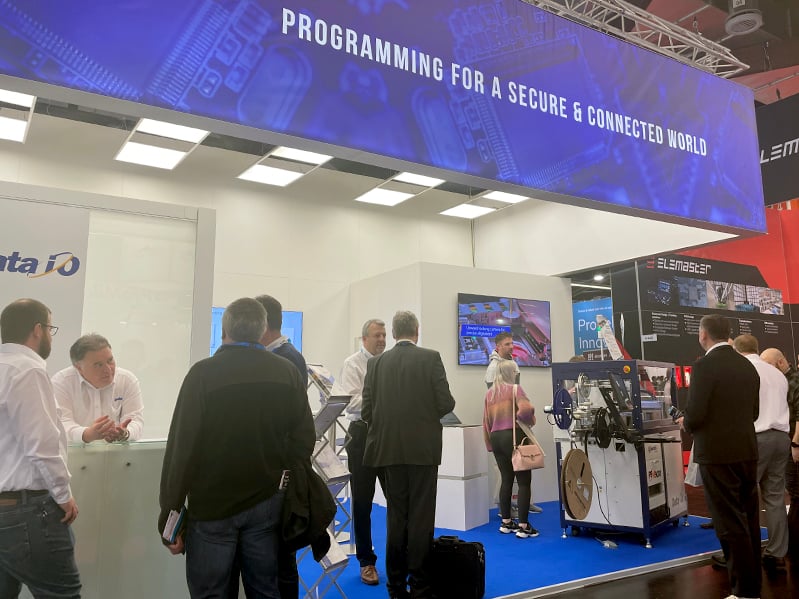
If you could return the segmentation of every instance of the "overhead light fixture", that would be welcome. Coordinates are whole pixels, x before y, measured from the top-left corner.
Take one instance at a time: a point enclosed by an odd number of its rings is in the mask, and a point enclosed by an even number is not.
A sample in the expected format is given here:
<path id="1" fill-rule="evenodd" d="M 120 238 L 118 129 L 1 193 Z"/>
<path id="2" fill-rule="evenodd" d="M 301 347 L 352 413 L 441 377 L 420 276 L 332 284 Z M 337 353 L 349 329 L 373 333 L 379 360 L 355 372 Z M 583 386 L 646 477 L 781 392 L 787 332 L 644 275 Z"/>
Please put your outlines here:
<path id="1" fill-rule="evenodd" d="M 292 183 L 303 176 L 306 173 L 292 171 L 260 164 L 256 164 L 246 170 L 237 177 L 240 179 L 270 185 L 284 187 Z"/>
<path id="2" fill-rule="evenodd" d="M 408 172 L 402 172 L 393 177 L 393 180 L 401 182 L 430 188 L 435 187 L 443 183 L 445 181 L 442 179 L 420 175 Z"/>
<path id="3" fill-rule="evenodd" d="M 120 161 L 169 170 L 173 169 L 201 143 L 210 132 L 207 131 L 146 118 L 142 118 L 136 125 L 117 154 L 115 159 Z"/>
<path id="4" fill-rule="evenodd" d="M 443 215 L 469 219 L 473 219 L 495 211 L 494 208 L 485 207 L 472 204 L 462 204 L 439 213 Z"/>
<path id="5" fill-rule="evenodd" d="M 395 206 L 414 196 L 414 194 L 405 192 L 391 190 L 380 187 L 371 190 L 356 198 L 355 201 L 375 204 L 387 206 Z"/>
<path id="6" fill-rule="evenodd" d="M 307 151 L 287 147 L 279 146 L 270 153 L 270 156 L 287 159 L 309 164 L 320 165 L 330 160 L 333 156 Z"/>
<path id="7" fill-rule="evenodd" d="M 610 291 L 612 287 L 608 286 L 593 285 L 587 284 L 575 283 L 571 283 L 570 286 L 573 287 L 585 288 L 594 289 L 605 290 Z"/>
<path id="8" fill-rule="evenodd" d="M 491 191 L 481 196 L 481 197 L 506 203 L 511 204 L 519 203 L 529 199 L 528 197 L 516 194 L 498 191 Z"/>
<path id="9" fill-rule="evenodd" d="M 142 118 L 139 122 L 135 130 L 140 132 L 183 141 L 196 144 L 201 142 L 209 133 L 208 131 L 146 118 Z"/>
<path id="10" fill-rule="evenodd" d="M 8 90 L 0 89 L 0 103 L 3 103 L 21 107 L 28 109 L 32 107 L 35 101 L 35 96 L 12 91 Z"/>
<path id="11" fill-rule="evenodd" d="M 604 281 L 605 277 L 603 274 L 598 273 L 593 276 L 593 280 L 596 282 L 600 282 Z"/>
<path id="12" fill-rule="evenodd" d="M 32 116 L 36 97 L 31 95 L 0 89 L 0 139 L 24 143 Z"/>
<path id="13" fill-rule="evenodd" d="M 115 159 L 120 161 L 169 170 L 174 169 L 177 165 L 187 154 L 187 152 L 129 141 L 125 143 L 116 156 Z"/>
<path id="14" fill-rule="evenodd" d="M 28 123 L 27 121 L 3 116 L 0 116 L 0 139 L 18 142 L 24 142 L 26 135 Z"/>

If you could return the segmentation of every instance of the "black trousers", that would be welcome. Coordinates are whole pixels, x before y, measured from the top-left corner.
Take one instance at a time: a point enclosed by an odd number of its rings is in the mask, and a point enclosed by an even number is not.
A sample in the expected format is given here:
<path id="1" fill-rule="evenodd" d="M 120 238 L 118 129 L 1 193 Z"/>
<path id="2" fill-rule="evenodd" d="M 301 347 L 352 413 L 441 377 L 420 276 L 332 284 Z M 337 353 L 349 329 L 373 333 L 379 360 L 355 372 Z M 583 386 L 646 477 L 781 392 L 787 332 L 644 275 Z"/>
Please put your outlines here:
<path id="1" fill-rule="evenodd" d="M 409 584 L 412 598 L 424 599 L 432 597 L 430 580 L 425 568 L 434 534 L 438 466 L 418 465 L 393 465 L 384 467 L 385 489 L 387 501 L 387 532 L 386 555 L 387 586 L 390 595 L 404 596 Z"/>
<path id="2" fill-rule="evenodd" d="M 518 519 L 520 523 L 528 523 L 529 509 L 531 501 L 531 471 L 525 471 L 515 472 L 512 463 L 513 441 L 513 430 L 501 430 L 490 433 L 490 439 L 493 452 L 501 477 L 501 482 L 499 494 L 499 511 L 503 519 L 511 519 L 511 498 L 514 479 L 518 482 Z M 518 427 L 516 431 L 517 441 L 524 438 L 524 434 Z"/>
<path id="3" fill-rule="evenodd" d="M 376 565 L 377 557 L 373 550 L 371 530 L 371 514 L 377 480 L 380 480 L 381 487 L 385 489 L 382 473 L 380 469 L 370 467 L 363 465 L 363 458 L 368 427 L 366 423 L 360 420 L 351 422 L 348 428 L 350 438 L 346 448 L 348 468 L 351 475 L 350 482 L 352 509 L 353 530 L 356 547 L 356 557 L 361 567 Z"/>
<path id="4" fill-rule="evenodd" d="M 761 545 L 759 521 L 759 504 L 757 480 L 757 460 L 726 464 L 700 464 L 700 470 L 706 495 L 715 530 L 727 562 L 727 569 L 733 595 L 745 597 L 760 597 L 761 581 Z"/>

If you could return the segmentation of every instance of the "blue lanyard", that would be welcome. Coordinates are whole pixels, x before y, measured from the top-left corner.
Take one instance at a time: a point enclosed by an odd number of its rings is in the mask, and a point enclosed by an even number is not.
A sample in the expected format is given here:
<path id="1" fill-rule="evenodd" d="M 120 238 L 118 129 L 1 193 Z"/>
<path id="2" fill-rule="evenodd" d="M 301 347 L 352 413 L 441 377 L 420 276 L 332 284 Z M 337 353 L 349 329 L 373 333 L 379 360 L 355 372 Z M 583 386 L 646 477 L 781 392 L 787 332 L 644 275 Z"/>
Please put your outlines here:
<path id="1" fill-rule="evenodd" d="M 248 347 L 250 348 L 257 349 L 265 351 L 266 347 L 260 343 L 238 342 L 230 342 L 223 345 L 234 346 Z"/>

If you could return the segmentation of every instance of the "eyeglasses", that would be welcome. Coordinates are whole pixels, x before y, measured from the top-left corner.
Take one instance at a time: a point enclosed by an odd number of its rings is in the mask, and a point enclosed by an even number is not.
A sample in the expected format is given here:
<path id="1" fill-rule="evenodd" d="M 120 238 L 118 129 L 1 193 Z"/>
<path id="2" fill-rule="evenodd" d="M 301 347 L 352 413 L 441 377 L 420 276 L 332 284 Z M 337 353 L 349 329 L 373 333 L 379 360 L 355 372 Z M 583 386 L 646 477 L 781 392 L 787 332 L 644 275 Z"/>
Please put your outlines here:
<path id="1" fill-rule="evenodd" d="M 49 329 L 50 333 L 51 336 L 55 336 L 57 333 L 60 327 L 51 325 L 44 323 L 38 323 L 44 328 L 45 328 Z"/>

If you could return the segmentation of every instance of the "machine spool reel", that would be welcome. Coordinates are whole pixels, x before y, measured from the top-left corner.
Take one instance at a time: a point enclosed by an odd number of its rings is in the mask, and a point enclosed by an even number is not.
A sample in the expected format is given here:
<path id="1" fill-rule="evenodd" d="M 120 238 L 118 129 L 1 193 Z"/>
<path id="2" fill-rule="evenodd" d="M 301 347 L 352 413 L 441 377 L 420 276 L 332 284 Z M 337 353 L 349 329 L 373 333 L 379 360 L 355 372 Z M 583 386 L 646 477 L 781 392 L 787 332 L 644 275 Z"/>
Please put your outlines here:
<path id="1" fill-rule="evenodd" d="M 592 471 L 588 457 L 584 451 L 575 448 L 570 450 L 563 459 L 560 479 L 561 487 L 561 496 L 563 500 L 563 506 L 570 517 L 577 520 L 584 520 L 590 511 L 593 495 L 593 478 Z"/>
<path id="2" fill-rule="evenodd" d="M 553 399 L 552 412 L 556 425 L 562 430 L 568 430 L 572 421 L 572 397 L 568 390 L 561 388 L 555 394 Z"/>

